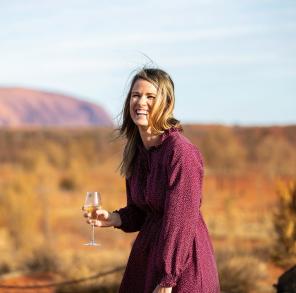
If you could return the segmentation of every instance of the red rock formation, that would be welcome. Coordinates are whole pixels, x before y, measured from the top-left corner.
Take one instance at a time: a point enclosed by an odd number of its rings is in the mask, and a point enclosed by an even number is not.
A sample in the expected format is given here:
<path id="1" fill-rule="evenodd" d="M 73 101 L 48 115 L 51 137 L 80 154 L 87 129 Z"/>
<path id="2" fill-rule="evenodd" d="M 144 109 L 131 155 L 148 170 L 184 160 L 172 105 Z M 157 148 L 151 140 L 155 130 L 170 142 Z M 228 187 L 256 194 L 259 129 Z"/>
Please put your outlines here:
<path id="1" fill-rule="evenodd" d="M 89 126 L 93 125 L 102 126 L 112 126 L 113 124 L 112 119 L 102 107 L 89 102 L 84 101 L 65 95 L 36 90 L 21 88 L 0 88 L 0 126 L 14 127 L 31 126 Z"/>

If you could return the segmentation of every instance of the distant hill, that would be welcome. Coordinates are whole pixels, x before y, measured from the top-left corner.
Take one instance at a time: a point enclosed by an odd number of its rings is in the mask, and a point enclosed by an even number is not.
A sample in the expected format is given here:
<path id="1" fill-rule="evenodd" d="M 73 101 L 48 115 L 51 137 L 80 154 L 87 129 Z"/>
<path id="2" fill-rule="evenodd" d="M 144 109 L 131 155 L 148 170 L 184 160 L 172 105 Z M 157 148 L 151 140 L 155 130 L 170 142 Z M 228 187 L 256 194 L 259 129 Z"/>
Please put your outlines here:
<path id="1" fill-rule="evenodd" d="M 99 126 L 113 126 L 112 119 L 102 107 L 92 103 L 80 100 L 70 96 L 42 91 L 23 88 L 2 88 L 0 90 L 0 126 L 9 127 L 38 126 L 90 126 L 94 125 Z"/>

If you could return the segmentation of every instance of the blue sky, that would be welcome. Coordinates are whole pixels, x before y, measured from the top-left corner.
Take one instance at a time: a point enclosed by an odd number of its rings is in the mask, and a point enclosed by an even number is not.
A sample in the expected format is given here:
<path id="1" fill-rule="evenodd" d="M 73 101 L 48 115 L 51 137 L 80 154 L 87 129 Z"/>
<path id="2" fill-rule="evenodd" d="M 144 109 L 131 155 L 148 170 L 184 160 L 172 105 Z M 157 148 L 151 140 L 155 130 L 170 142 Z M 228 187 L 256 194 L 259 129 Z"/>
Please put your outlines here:
<path id="1" fill-rule="evenodd" d="M 69 94 L 102 105 L 114 119 L 121 109 L 127 88 L 128 79 L 134 70 L 149 62 L 148 55 L 155 64 L 169 72 L 176 84 L 176 101 L 175 116 L 185 123 L 215 123 L 245 125 L 296 124 L 296 0 L 187 0 L 141 1 L 127 0 L 123 1 L 105 0 L 52 0 L 48 1 L 32 0 L 20 1 L 12 0 L 8 1 L 0 0 L 0 86 L 22 86 Z"/>

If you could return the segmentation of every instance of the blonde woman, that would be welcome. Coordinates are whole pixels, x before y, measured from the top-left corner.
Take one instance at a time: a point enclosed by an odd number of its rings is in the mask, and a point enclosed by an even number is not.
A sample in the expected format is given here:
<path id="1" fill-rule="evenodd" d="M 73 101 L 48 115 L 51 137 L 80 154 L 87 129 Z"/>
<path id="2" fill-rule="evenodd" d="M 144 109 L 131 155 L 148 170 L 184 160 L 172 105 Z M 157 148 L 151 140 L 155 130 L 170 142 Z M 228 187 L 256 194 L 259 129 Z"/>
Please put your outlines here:
<path id="1" fill-rule="evenodd" d="M 167 73 L 159 69 L 150 69 L 144 68 L 133 77 L 123 110 L 123 122 L 120 128 L 120 134 L 127 139 L 121 166 L 121 173 L 126 179 L 127 206 L 111 213 L 105 210 L 97 210 L 98 218 L 95 226 L 104 227 L 112 226 L 127 232 L 139 232 L 132 248 L 119 292 L 126 293 L 165 293 L 174 292 L 183 293 L 187 292 L 214 293 L 220 292 L 218 276 L 214 254 L 207 228 L 200 211 L 202 195 L 202 186 L 204 173 L 202 156 L 200 152 L 182 133 L 182 128 L 179 121 L 173 117 L 173 112 L 175 100 L 173 81 Z"/>

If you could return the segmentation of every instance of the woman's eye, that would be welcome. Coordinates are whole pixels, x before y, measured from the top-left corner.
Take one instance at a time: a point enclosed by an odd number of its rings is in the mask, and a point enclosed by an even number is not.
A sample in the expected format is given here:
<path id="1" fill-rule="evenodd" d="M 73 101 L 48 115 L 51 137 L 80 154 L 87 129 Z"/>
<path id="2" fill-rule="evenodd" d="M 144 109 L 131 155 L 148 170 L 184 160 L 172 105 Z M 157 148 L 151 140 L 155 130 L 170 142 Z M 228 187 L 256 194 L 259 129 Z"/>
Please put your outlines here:
<path id="1" fill-rule="evenodd" d="M 152 96 L 148 96 L 148 99 L 154 99 L 156 97 Z"/>

